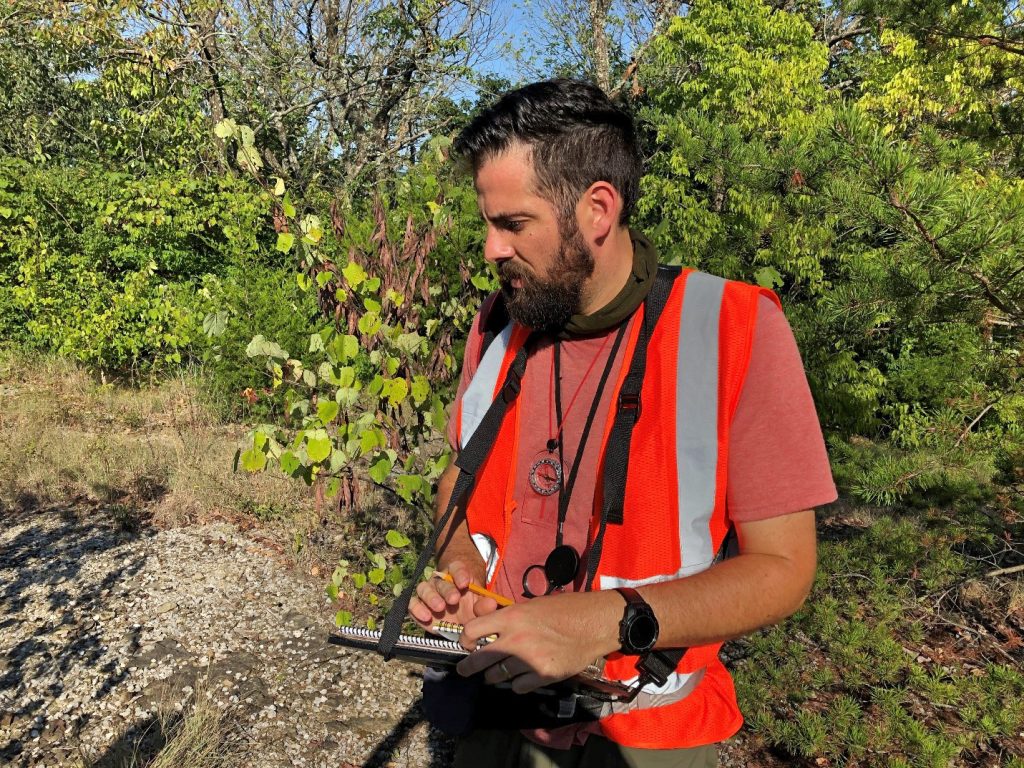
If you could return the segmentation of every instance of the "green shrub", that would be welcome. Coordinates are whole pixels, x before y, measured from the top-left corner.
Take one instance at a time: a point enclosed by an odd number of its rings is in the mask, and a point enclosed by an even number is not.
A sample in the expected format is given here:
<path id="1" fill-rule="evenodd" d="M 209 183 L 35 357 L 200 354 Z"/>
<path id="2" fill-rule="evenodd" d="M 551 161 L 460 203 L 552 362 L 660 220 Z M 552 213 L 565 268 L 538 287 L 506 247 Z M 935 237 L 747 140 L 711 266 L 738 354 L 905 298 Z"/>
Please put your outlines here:
<path id="1" fill-rule="evenodd" d="M 255 335 L 264 334 L 276 340 L 284 348 L 296 354 L 304 352 L 318 313 L 315 294 L 299 289 L 293 270 L 252 263 L 229 268 L 222 278 L 206 277 L 197 301 L 205 320 L 206 338 L 197 344 L 196 355 L 203 368 L 202 384 L 205 395 L 223 418 L 262 420 L 282 413 L 283 393 L 272 389 L 270 380 L 265 370 L 246 355 L 246 347 Z"/>

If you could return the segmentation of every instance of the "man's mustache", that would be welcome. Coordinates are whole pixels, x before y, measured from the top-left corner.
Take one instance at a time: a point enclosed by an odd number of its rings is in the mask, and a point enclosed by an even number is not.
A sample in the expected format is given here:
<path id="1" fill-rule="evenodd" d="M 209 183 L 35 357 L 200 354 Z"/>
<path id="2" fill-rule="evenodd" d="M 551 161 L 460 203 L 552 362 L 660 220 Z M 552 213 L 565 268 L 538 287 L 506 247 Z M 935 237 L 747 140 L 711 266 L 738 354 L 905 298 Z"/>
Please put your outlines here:
<path id="1" fill-rule="evenodd" d="M 516 279 L 525 280 L 529 280 L 533 278 L 533 274 L 523 266 L 509 262 L 503 262 L 497 265 L 498 277 L 501 282 L 506 283 Z"/>

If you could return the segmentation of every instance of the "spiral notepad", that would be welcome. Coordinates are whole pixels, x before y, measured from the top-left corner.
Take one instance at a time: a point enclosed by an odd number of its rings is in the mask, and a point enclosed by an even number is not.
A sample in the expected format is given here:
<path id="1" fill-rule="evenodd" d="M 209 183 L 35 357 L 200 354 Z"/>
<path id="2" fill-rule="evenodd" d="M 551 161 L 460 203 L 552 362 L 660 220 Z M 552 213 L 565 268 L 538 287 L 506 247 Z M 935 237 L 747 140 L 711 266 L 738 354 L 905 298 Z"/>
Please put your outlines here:
<path id="1" fill-rule="evenodd" d="M 423 637 L 400 634 L 393 655 L 400 660 L 440 667 L 450 667 L 455 665 L 469 654 L 458 642 L 436 637 Z M 331 643 L 360 650 L 377 651 L 381 631 L 350 627 L 342 627 L 328 638 Z"/>
<path id="2" fill-rule="evenodd" d="M 452 667 L 469 654 L 458 642 L 436 637 L 425 637 L 400 634 L 394 649 L 394 657 L 401 660 L 430 666 L 447 668 Z M 564 683 L 572 688 L 600 695 L 607 700 L 629 699 L 632 692 L 630 688 L 618 681 L 608 679 L 602 675 L 600 665 L 596 663 Z M 364 651 L 377 652 L 381 631 L 361 628 L 343 627 L 330 635 L 329 642 L 333 644 Z"/>

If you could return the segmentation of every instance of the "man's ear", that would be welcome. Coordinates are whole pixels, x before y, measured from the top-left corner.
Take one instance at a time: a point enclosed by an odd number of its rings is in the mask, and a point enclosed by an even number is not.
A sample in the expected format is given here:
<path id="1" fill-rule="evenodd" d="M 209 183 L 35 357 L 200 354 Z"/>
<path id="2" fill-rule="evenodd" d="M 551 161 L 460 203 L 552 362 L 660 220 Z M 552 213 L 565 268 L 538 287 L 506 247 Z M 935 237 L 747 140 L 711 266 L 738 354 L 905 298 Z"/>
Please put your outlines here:
<path id="1" fill-rule="evenodd" d="M 622 199 L 617 189 L 610 183 L 606 181 L 597 181 L 589 187 L 583 195 L 577 208 L 577 212 L 581 231 L 590 239 L 597 241 L 602 241 L 618 226 L 620 214 L 622 209 Z"/>

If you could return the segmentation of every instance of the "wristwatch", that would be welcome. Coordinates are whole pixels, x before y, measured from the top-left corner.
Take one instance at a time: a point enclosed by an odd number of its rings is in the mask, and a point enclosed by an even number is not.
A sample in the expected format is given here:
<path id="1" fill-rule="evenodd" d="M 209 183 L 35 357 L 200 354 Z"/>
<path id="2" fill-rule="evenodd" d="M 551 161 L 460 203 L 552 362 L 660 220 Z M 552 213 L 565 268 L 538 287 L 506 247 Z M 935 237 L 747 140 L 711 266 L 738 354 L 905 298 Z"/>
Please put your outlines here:
<path id="1" fill-rule="evenodd" d="M 641 597 L 637 590 L 629 587 L 615 588 L 627 602 L 619 627 L 620 652 L 630 655 L 642 655 L 653 649 L 659 635 L 659 624 L 650 605 Z"/>

